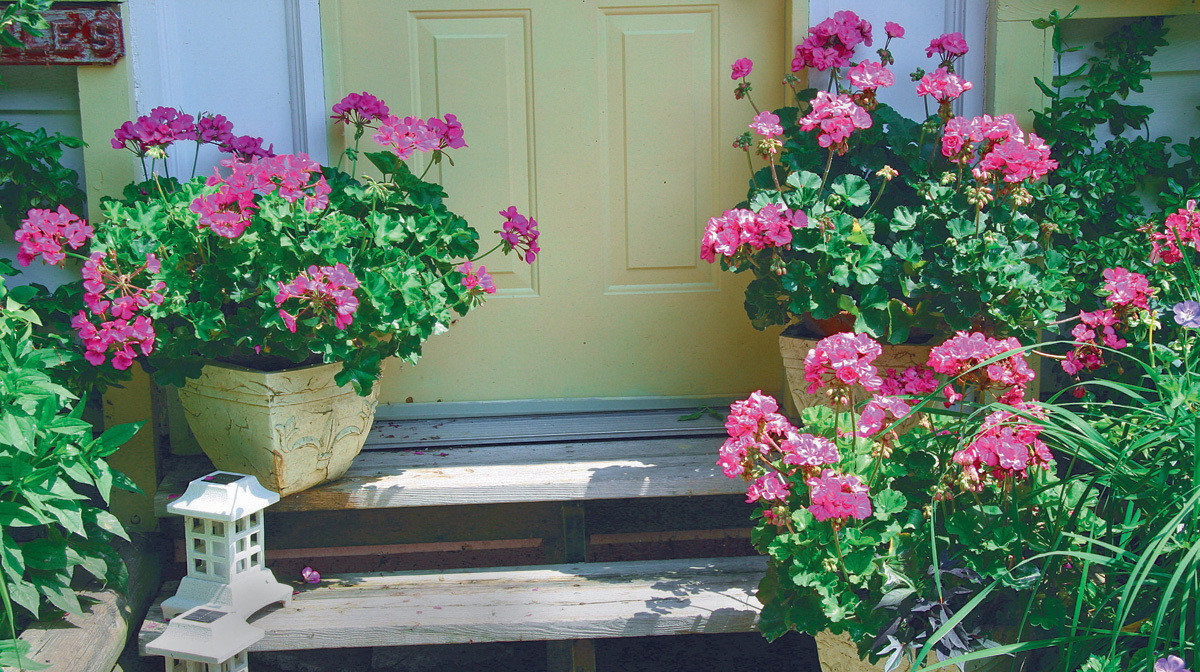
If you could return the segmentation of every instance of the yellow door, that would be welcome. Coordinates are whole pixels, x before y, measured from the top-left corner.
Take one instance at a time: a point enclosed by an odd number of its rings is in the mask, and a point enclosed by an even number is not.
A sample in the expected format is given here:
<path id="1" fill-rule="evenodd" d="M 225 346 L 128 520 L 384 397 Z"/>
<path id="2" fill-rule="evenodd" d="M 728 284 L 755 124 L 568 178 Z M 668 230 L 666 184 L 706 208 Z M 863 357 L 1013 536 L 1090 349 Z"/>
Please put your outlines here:
<path id="1" fill-rule="evenodd" d="M 453 152 L 454 166 L 441 166 L 440 180 L 450 195 L 448 205 L 480 230 L 486 250 L 502 220 L 496 212 L 511 205 L 539 220 L 542 252 L 534 265 L 496 256 L 483 261 L 501 289 L 487 303 L 429 342 L 418 366 L 390 366 L 382 383 L 381 402 L 665 396 L 722 396 L 780 387 L 782 376 L 775 332 L 754 332 L 742 308 L 745 281 L 699 259 L 699 242 L 705 221 L 744 198 L 748 175 L 745 156 L 730 145 L 754 114 L 745 103 L 733 100 L 728 64 L 745 55 L 755 60 L 756 103 L 772 107 L 779 105 L 787 44 L 784 1 L 720 0 L 705 4 L 628 1 L 608 5 L 590 0 L 531 0 L 522 8 L 487 0 L 344 0 L 322 3 L 329 101 L 364 89 L 383 98 L 397 115 L 435 116 L 453 112 L 462 121 L 469 148 Z M 331 156 L 345 140 L 341 135 L 332 143 Z"/>

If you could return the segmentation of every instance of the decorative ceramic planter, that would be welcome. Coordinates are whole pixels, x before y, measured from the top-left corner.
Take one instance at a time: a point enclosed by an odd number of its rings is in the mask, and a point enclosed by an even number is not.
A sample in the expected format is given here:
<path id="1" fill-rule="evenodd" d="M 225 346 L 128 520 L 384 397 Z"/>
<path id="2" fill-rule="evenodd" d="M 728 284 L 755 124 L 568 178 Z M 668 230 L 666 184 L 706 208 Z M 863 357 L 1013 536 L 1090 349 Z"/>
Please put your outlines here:
<path id="1" fill-rule="evenodd" d="M 804 375 L 804 362 L 809 350 L 816 346 L 819 339 L 812 339 L 780 335 L 780 348 L 789 388 L 797 413 L 808 407 L 828 405 L 828 398 L 819 392 L 815 394 L 807 394 L 808 383 Z M 911 366 L 923 366 L 927 364 L 930 352 L 937 343 L 926 345 L 898 345 L 882 344 L 882 353 L 873 363 L 881 375 L 890 368 L 901 371 Z M 855 401 L 860 402 L 869 399 L 872 393 L 855 384 L 853 388 Z M 914 420 L 909 419 L 906 425 L 901 425 L 901 431 L 907 429 Z"/>
<path id="2" fill-rule="evenodd" d="M 334 363 L 274 372 L 263 372 L 227 364 L 207 364 L 199 378 L 187 381 L 178 394 L 189 425 L 198 442 L 218 470 L 254 475 L 262 485 L 285 496 L 343 476 L 361 449 L 370 430 L 376 410 L 378 385 L 367 397 L 360 397 L 351 386 L 338 387 L 333 380 L 342 365 Z"/>

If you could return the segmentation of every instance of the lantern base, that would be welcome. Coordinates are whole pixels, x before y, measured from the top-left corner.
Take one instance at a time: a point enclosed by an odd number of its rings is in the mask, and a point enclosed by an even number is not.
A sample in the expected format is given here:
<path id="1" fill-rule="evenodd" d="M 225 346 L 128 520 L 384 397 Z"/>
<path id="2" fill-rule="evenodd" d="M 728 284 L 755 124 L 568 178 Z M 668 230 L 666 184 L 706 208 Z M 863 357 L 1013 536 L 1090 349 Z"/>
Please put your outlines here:
<path id="1" fill-rule="evenodd" d="M 291 602 L 293 588 L 277 582 L 272 572 L 263 566 L 238 574 L 229 584 L 187 576 L 182 579 L 175 595 L 162 602 L 163 615 L 169 619 L 195 607 L 206 605 L 236 614 L 243 620 L 248 620 L 254 613 L 271 604 L 279 602 L 285 605 Z"/>

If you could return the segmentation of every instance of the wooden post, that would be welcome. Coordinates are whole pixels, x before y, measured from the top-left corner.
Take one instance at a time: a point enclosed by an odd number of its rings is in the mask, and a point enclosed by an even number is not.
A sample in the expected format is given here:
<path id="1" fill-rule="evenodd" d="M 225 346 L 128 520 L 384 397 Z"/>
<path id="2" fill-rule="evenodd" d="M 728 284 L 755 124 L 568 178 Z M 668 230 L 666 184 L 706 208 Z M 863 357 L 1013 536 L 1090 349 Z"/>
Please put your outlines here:
<path id="1" fill-rule="evenodd" d="M 152 412 L 149 376 L 138 366 L 131 368 L 133 379 L 120 388 L 110 389 L 104 396 L 104 422 L 106 427 L 132 422 L 147 421 L 132 439 L 108 458 L 110 466 L 132 479 L 142 490 L 141 494 L 113 490 L 111 510 L 127 528 L 146 531 L 155 529 L 157 520 L 154 513 L 153 500 L 158 484 L 158 456 L 155 447 L 155 423 L 151 421 Z"/>
<path id="2" fill-rule="evenodd" d="M 556 640 L 547 642 L 547 672 L 596 672 L 594 641 L 586 640 Z"/>

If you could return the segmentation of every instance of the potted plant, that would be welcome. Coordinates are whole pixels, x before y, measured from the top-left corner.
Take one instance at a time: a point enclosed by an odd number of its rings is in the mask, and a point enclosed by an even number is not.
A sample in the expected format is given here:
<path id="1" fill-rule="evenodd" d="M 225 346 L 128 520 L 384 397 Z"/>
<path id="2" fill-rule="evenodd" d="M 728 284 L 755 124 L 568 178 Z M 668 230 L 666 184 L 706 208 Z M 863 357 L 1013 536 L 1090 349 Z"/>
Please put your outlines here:
<path id="1" fill-rule="evenodd" d="M 804 387 L 801 362 L 818 337 L 852 329 L 891 344 L 926 341 L 964 328 L 997 336 L 1030 336 L 1062 312 L 1067 283 L 1066 262 L 1050 245 L 1049 230 L 1029 215 L 1032 198 L 1028 185 L 1056 167 L 1043 141 L 1019 128 L 1011 115 L 968 118 L 954 115 L 953 102 L 973 85 L 955 74 L 955 63 L 969 49 L 959 33 L 933 39 L 926 54 L 940 58 L 933 72 L 916 71 L 912 77 L 929 113 L 924 121 L 911 121 L 877 99 L 878 89 L 896 85 L 889 42 L 905 35 L 902 27 L 890 22 L 877 60 L 854 60 L 857 47 L 872 45 L 872 27 L 852 12 L 841 12 L 811 28 L 809 37 L 795 49 L 792 72 L 808 69 L 829 73 L 828 88 L 797 90 L 798 78 L 790 74 L 786 82 L 795 94 L 795 106 L 758 113 L 734 145 L 746 151 L 752 174 L 746 200 L 707 223 L 700 256 L 733 272 L 754 274 L 746 290 L 745 308 L 754 327 L 787 326 L 781 341 L 793 391 Z M 742 58 L 734 64 L 735 96 L 754 105 L 749 80 L 753 63 Z M 901 369 L 925 361 L 927 348 L 884 355 L 885 366 Z M 798 406 L 811 402 L 797 393 Z"/>
<path id="2" fill-rule="evenodd" d="M 218 469 L 255 474 L 263 484 L 285 495 L 342 475 L 360 449 L 373 420 L 377 380 L 384 360 L 396 356 L 414 363 L 425 339 L 444 330 L 496 289 L 484 266 L 478 266 L 478 232 L 444 205 L 445 190 L 413 173 L 405 162 L 416 153 L 428 154 L 429 166 L 466 145 L 455 115 L 429 119 L 392 116 L 384 102 L 366 93 L 350 95 L 333 107 L 333 119 L 354 128 L 355 146 L 347 151 L 351 172 L 318 164 L 305 155 L 276 155 L 257 138 L 233 135 L 230 122 L 218 114 L 198 118 L 164 107 L 117 129 L 111 144 L 132 150 L 141 161 L 148 179 L 126 187 L 123 199 L 102 202 L 103 220 L 88 224 L 65 209 L 31 211 L 17 234 L 23 265 L 38 257 L 51 264 L 73 255 L 82 258 L 83 300 L 72 320 L 90 363 L 124 369 L 139 359 L 159 383 L 177 385 L 193 432 Z M 179 181 L 155 170 L 174 142 L 214 143 L 231 155 L 211 176 Z M 538 251 L 536 221 L 507 209 L 500 246 L 532 263 Z M 360 140 L 368 130 L 385 151 L 364 154 L 382 177 L 357 177 Z"/>
<path id="3" fill-rule="evenodd" d="M 1200 215 L 1190 203 L 1143 233 L 1154 279 L 1119 267 L 1104 269 L 1099 310 L 1081 313 L 1067 342 L 1038 344 L 1038 352 L 1067 348 L 1058 358 L 1068 371 L 1092 370 L 1101 380 L 1056 391 L 1047 404 L 1026 399 L 1033 376 L 1018 340 L 962 331 L 933 347 L 926 366 L 888 372 L 876 366 L 882 347 L 867 334 L 838 333 L 820 340 L 805 359 L 810 391 L 827 394 L 831 406 L 806 409 L 799 428 L 778 413 L 776 400 L 757 392 L 731 406 L 718 463 L 727 476 L 746 480 L 749 501 L 758 503 L 754 543 L 770 560 L 758 596 L 764 605 L 759 627 L 770 638 L 789 630 L 848 632 L 864 658 L 884 658 L 889 672 L 908 659 L 915 670 L 994 658 L 991 669 L 1008 669 L 1011 655 L 1031 657 L 1025 670 L 1184 670 L 1186 657 L 1195 660 L 1194 592 L 1200 553 L 1200 455 L 1197 448 L 1197 339 L 1200 317 L 1194 261 L 1200 248 Z M 910 432 L 899 433 L 902 423 L 916 421 Z"/>

